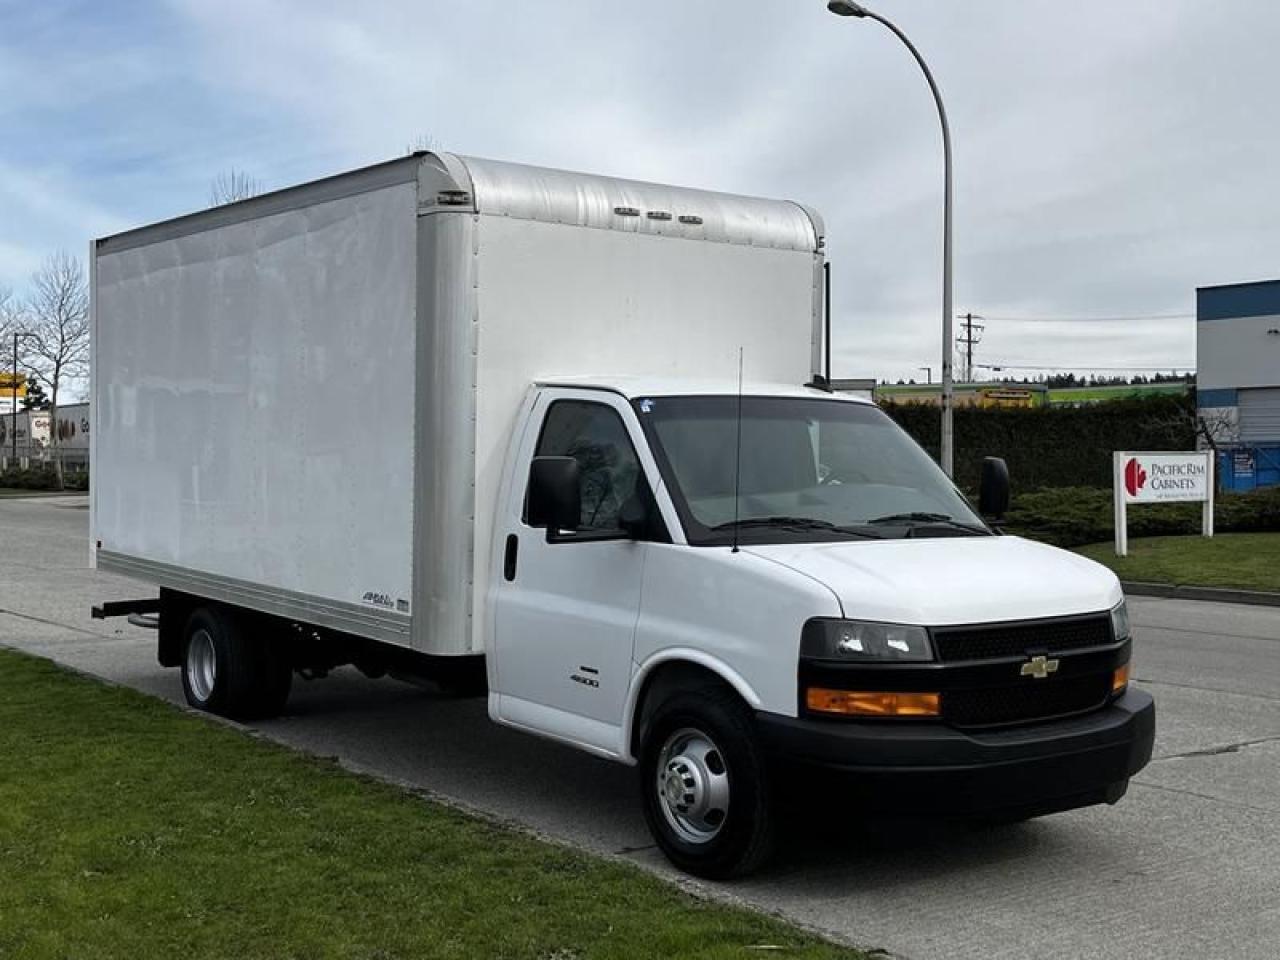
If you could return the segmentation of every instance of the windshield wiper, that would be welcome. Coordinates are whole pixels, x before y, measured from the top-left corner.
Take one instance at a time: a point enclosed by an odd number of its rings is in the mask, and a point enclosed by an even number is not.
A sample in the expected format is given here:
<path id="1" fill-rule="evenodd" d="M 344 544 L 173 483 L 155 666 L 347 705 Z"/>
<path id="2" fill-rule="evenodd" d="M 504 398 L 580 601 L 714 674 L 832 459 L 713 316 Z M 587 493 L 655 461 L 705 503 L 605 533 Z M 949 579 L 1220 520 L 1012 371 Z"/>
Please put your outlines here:
<path id="1" fill-rule="evenodd" d="M 938 525 L 944 525 L 984 535 L 989 535 L 990 531 L 984 527 L 959 521 L 945 514 L 932 512 L 914 511 L 883 516 L 867 521 L 867 525 L 888 525 L 901 524 L 914 526 L 927 524 Z"/>
<path id="2" fill-rule="evenodd" d="M 856 530 L 816 518 L 789 516 L 764 516 L 722 523 L 708 528 L 713 531 L 729 530 L 735 527 L 739 529 L 764 528 L 799 530 L 822 530 L 866 538 L 880 539 L 880 534 Z"/>

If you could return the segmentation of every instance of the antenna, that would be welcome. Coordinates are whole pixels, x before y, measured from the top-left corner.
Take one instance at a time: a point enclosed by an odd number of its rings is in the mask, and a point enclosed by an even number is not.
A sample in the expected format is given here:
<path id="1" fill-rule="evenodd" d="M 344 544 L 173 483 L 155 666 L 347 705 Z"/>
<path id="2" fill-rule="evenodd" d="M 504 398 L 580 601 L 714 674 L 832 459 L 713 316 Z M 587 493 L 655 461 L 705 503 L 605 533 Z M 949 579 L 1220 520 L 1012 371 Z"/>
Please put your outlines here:
<path id="1" fill-rule="evenodd" d="M 735 471 L 734 484 L 734 516 L 732 553 L 739 552 L 740 487 L 742 432 L 743 357 L 743 349 L 740 345 L 739 352 L 737 406 L 736 417 Z"/>

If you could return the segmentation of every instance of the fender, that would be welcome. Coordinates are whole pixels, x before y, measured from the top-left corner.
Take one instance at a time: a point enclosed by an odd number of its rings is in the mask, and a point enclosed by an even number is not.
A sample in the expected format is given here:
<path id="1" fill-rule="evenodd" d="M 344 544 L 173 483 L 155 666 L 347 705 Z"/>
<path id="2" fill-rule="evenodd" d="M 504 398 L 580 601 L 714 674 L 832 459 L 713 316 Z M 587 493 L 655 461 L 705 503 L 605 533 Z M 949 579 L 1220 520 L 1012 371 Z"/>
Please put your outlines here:
<path id="1" fill-rule="evenodd" d="M 719 658 L 690 647 L 670 647 L 654 653 L 643 663 L 638 665 L 633 674 L 624 707 L 622 735 L 619 758 L 632 766 L 638 762 L 631 749 L 633 731 L 640 694 L 651 674 L 666 663 L 679 662 L 690 663 L 708 670 L 730 685 L 752 709 L 759 709 L 762 702 L 760 697 L 740 674 Z"/>

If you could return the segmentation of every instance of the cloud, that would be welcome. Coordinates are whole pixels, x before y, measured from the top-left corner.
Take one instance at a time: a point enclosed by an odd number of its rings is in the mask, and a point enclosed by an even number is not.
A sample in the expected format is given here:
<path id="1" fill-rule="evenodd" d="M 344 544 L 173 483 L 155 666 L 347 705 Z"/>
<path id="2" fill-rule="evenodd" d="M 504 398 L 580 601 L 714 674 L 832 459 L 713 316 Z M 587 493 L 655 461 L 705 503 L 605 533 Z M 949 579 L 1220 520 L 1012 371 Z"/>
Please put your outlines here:
<path id="1" fill-rule="evenodd" d="M 98 7 L 57 3 L 1 6 L 0 81 L 6 91 L 0 165 L 25 187 L 0 194 L 0 282 L 13 276 L 26 243 L 78 248 L 106 222 L 141 223 L 203 206 L 210 177 L 231 164 L 276 187 L 394 156 L 423 134 L 447 150 L 803 201 L 825 214 L 833 263 L 837 374 L 900 377 L 939 361 L 941 161 L 937 119 L 926 87 L 906 50 L 876 23 L 831 17 L 820 1 L 758 0 L 729 6 L 668 0 L 628 6 L 576 0 L 537 4 L 311 0 L 169 0 Z M 1280 33 L 1280 9 L 1266 0 L 1235 0 L 1227 17 L 1188 0 L 971 1 L 961 5 L 882 0 L 878 7 L 907 31 L 933 67 L 947 100 L 956 152 L 956 308 L 998 317 L 1190 313 L 1197 284 L 1273 276 L 1280 242 L 1280 192 L 1274 189 L 1280 67 L 1270 40 Z M 1083 366 L 1186 361 L 1195 355 L 1192 321 L 1036 325 L 991 321 L 978 359 L 1040 359 Z"/>

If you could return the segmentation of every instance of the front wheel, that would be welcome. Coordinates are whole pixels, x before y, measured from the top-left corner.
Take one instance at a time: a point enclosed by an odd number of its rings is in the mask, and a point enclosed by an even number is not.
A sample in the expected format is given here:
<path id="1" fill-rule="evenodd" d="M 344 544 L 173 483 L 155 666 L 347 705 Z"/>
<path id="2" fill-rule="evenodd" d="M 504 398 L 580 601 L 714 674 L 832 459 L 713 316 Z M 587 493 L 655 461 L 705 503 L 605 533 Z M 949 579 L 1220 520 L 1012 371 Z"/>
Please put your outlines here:
<path id="1" fill-rule="evenodd" d="M 726 879 L 747 873 L 764 862 L 772 848 L 773 822 L 765 764 L 757 746 L 750 711 L 733 692 L 716 686 L 677 693 L 659 705 L 652 716 L 641 748 L 640 783 L 646 819 L 657 844 L 672 863 L 686 872 L 711 879 Z"/>

